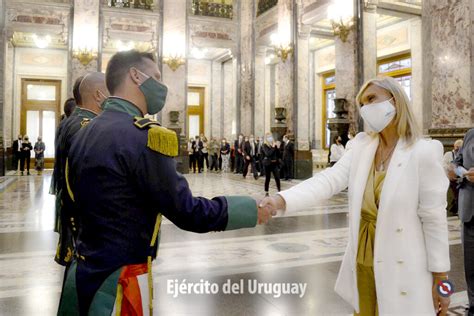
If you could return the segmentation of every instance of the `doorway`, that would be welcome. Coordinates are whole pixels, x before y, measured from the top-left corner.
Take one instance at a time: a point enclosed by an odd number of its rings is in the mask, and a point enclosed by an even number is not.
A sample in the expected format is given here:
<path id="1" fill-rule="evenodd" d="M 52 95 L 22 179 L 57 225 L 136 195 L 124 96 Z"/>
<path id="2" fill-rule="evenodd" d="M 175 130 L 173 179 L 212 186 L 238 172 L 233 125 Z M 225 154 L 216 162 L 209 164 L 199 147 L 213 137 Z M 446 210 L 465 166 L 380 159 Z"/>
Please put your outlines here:
<path id="1" fill-rule="evenodd" d="M 188 132 L 187 139 L 197 136 L 204 133 L 204 107 L 205 87 L 188 87 L 187 98 L 187 120 Z"/>
<path id="2" fill-rule="evenodd" d="M 27 79 L 22 79 L 21 84 L 21 104 L 20 133 L 23 135 L 28 135 L 33 147 L 39 136 L 41 136 L 45 145 L 45 168 L 52 168 L 54 164 L 55 143 L 55 135 L 57 126 L 59 121 L 60 109 L 60 103 L 61 81 L 57 80 Z M 34 166 L 34 150 L 31 153 L 31 165 Z"/>

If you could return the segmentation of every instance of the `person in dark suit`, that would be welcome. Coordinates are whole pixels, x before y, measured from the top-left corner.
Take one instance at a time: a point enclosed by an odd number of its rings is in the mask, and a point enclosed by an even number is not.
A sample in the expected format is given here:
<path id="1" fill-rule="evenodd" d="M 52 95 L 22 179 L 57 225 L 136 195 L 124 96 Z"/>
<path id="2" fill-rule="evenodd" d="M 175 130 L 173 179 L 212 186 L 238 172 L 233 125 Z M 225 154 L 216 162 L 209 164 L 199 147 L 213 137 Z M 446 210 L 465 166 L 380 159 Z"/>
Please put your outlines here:
<path id="1" fill-rule="evenodd" d="M 474 315 L 474 128 L 468 131 L 464 138 L 463 145 L 458 155 L 454 161 L 454 168 L 453 172 L 462 179 L 460 184 L 458 206 L 458 214 L 463 226 L 462 226 L 465 274 L 467 286 L 467 291 L 469 302 L 469 306 L 468 315 Z"/>
<path id="2" fill-rule="evenodd" d="M 198 173 L 202 173 L 203 169 L 203 153 L 202 151 L 203 147 L 203 143 L 200 137 L 201 136 L 195 136 L 194 152 L 195 160 L 195 164 L 196 164 L 198 169 Z"/>
<path id="3" fill-rule="evenodd" d="M 236 174 L 243 173 L 243 166 L 244 162 L 243 151 L 244 138 L 243 134 L 239 134 L 238 139 L 234 141 L 234 145 L 235 165 L 235 172 Z"/>
<path id="4" fill-rule="evenodd" d="M 103 73 L 99 72 L 90 72 L 82 78 L 75 95 L 80 98 L 80 103 L 75 107 L 73 112 L 61 125 L 61 132 L 58 134 L 55 151 L 58 155 L 55 159 L 55 169 L 58 173 L 59 189 L 56 196 L 60 206 L 57 210 L 57 214 L 55 226 L 59 235 L 58 243 L 55 257 L 55 261 L 60 265 L 67 266 L 71 263 L 72 258 L 70 253 L 74 251 L 74 240 L 77 236 L 77 229 L 75 224 L 76 212 L 73 201 L 71 201 L 67 192 L 67 184 L 64 176 L 66 172 L 66 163 L 69 156 L 69 152 L 73 139 L 80 129 L 102 112 L 101 105 L 106 99 L 109 94 L 105 85 L 105 77 Z"/>
<path id="5" fill-rule="evenodd" d="M 21 160 L 21 155 L 22 155 L 21 151 L 22 145 L 22 135 L 18 135 L 18 138 L 13 142 L 12 147 L 12 153 L 13 157 L 12 162 L 12 169 L 16 172 L 18 169 L 18 165 Z"/>
<path id="6" fill-rule="evenodd" d="M 287 181 L 294 178 L 294 144 L 289 138 L 286 134 L 283 138 L 283 153 L 284 175 L 284 179 Z"/>
<path id="7" fill-rule="evenodd" d="M 152 54 L 132 50 L 115 54 L 108 63 L 106 74 L 107 87 L 111 95 L 103 105 L 103 112 L 77 133 L 70 148 L 66 178 L 69 195 L 80 211 L 78 215 L 79 231 L 76 247 L 76 256 L 66 276 L 59 305 L 58 315 L 110 315 L 115 308 L 128 315 L 136 314 L 135 306 L 147 306 L 149 310 L 138 314 L 153 315 L 153 298 L 152 261 L 157 255 L 162 215 L 182 229 L 201 233 L 253 227 L 258 223 L 266 223 L 272 215 L 265 208 L 258 209 L 255 199 L 244 196 L 222 196 L 211 199 L 193 196 L 186 179 L 177 171 L 175 158 L 178 154 L 178 139 L 175 132 L 160 126 L 158 122 L 142 117 L 146 114 L 153 115 L 159 113 L 164 107 L 168 88 L 161 83 L 161 74 Z M 137 286 L 139 279 L 148 280 L 148 291 L 141 291 Z"/>
<path id="8" fill-rule="evenodd" d="M 33 150 L 33 146 L 31 142 L 29 141 L 29 137 L 25 135 L 22 143 L 21 150 L 20 163 L 20 167 L 21 175 L 24 175 L 25 165 L 26 164 L 27 175 L 30 175 L 30 169 L 31 151 Z"/>
<path id="9" fill-rule="evenodd" d="M 251 137 L 245 137 L 245 141 L 243 147 L 243 155 L 245 163 L 244 162 L 243 175 L 244 180 L 247 176 L 249 164 L 251 167 L 251 169 L 254 176 L 254 179 L 258 180 L 258 173 L 256 168 L 257 146 L 255 142 L 253 134 L 249 136 Z"/>
<path id="10" fill-rule="evenodd" d="M 268 133 L 265 136 L 265 142 L 262 148 L 263 153 L 264 157 L 263 159 L 263 163 L 265 170 L 265 183 L 264 187 L 266 196 L 270 195 L 269 194 L 269 185 L 272 173 L 274 177 L 279 192 L 281 190 L 280 179 L 280 152 L 278 144 L 274 140 L 272 134 Z"/>

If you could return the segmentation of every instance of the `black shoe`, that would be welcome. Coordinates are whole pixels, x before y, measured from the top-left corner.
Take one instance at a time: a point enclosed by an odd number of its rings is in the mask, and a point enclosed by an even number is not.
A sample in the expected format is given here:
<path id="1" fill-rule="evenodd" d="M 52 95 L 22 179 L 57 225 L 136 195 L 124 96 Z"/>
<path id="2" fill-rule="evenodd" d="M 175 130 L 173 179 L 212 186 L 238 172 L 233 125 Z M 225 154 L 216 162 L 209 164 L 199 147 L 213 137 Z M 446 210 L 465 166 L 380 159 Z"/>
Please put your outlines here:
<path id="1" fill-rule="evenodd" d="M 258 176 L 256 175 L 254 175 L 254 179 L 257 180 L 258 180 Z"/>
<path id="2" fill-rule="evenodd" d="M 30 175 L 30 172 L 27 172 L 27 175 Z"/>
<path id="3" fill-rule="evenodd" d="M 269 193 L 267 191 L 265 194 L 265 197 L 269 197 Z"/>

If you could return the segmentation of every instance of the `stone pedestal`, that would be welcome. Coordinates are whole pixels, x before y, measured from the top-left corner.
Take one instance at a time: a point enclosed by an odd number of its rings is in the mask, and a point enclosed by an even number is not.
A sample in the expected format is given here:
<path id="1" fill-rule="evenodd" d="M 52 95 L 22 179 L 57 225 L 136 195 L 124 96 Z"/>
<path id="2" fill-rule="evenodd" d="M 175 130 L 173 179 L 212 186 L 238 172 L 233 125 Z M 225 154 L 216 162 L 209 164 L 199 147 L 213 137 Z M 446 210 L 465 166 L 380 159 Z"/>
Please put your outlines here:
<path id="1" fill-rule="evenodd" d="M 333 111 L 337 117 L 328 119 L 328 127 L 331 132 L 330 137 L 331 145 L 335 136 L 340 136 L 342 140 L 342 145 L 343 143 L 344 147 L 348 140 L 348 134 L 350 123 L 349 119 L 347 118 L 348 114 L 347 107 L 347 100 L 342 98 L 337 98 L 334 100 L 335 104 L 335 110 Z"/>
<path id="2" fill-rule="evenodd" d="M 308 150 L 297 150 L 299 151 L 295 151 L 295 158 L 294 175 L 296 179 L 307 179 L 311 177 L 312 177 L 313 173 L 312 152 Z"/>

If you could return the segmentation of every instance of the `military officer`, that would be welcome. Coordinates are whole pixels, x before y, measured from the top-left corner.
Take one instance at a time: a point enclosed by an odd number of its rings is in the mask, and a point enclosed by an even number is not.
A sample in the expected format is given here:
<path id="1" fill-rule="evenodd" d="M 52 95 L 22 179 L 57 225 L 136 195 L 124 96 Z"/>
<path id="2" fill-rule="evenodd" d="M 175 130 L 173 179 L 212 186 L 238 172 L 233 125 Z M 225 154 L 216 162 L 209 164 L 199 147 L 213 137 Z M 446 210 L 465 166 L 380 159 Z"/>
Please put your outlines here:
<path id="1" fill-rule="evenodd" d="M 185 178 L 177 172 L 174 157 L 178 152 L 178 140 L 175 133 L 142 116 L 146 114 L 154 115 L 161 111 L 165 104 L 167 89 L 160 81 L 161 76 L 152 54 L 133 50 L 115 54 L 109 62 L 106 72 L 107 87 L 111 95 L 103 105 L 104 112 L 78 132 L 72 143 L 67 164 L 67 176 L 68 192 L 80 211 L 79 216 L 80 225 L 76 248 L 77 257 L 68 272 L 59 307 L 59 315 L 109 315 L 114 310 L 120 310 L 122 315 L 133 314 L 152 314 L 152 294 L 151 262 L 157 255 L 158 238 L 162 214 L 181 229 L 201 233 L 251 227 L 268 221 L 271 215 L 266 209 L 258 209 L 255 199 L 242 196 L 223 196 L 210 199 L 193 196 Z M 148 279 L 148 289 L 143 289 L 138 280 Z"/>
<path id="2" fill-rule="evenodd" d="M 73 239 L 77 236 L 77 220 L 75 219 L 74 206 L 68 195 L 64 176 L 66 163 L 72 139 L 80 128 L 98 115 L 102 111 L 100 106 L 104 102 L 108 95 L 108 91 L 105 84 L 105 74 L 98 72 L 91 72 L 82 77 L 75 94 L 80 103 L 76 107 L 73 113 L 61 124 L 61 128 L 56 141 L 56 153 L 57 151 L 56 163 L 59 176 L 57 180 L 59 185 L 57 194 L 60 205 L 57 227 L 58 226 L 59 237 L 55 260 L 58 264 L 67 265 L 71 261 L 74 249 Z"/>

